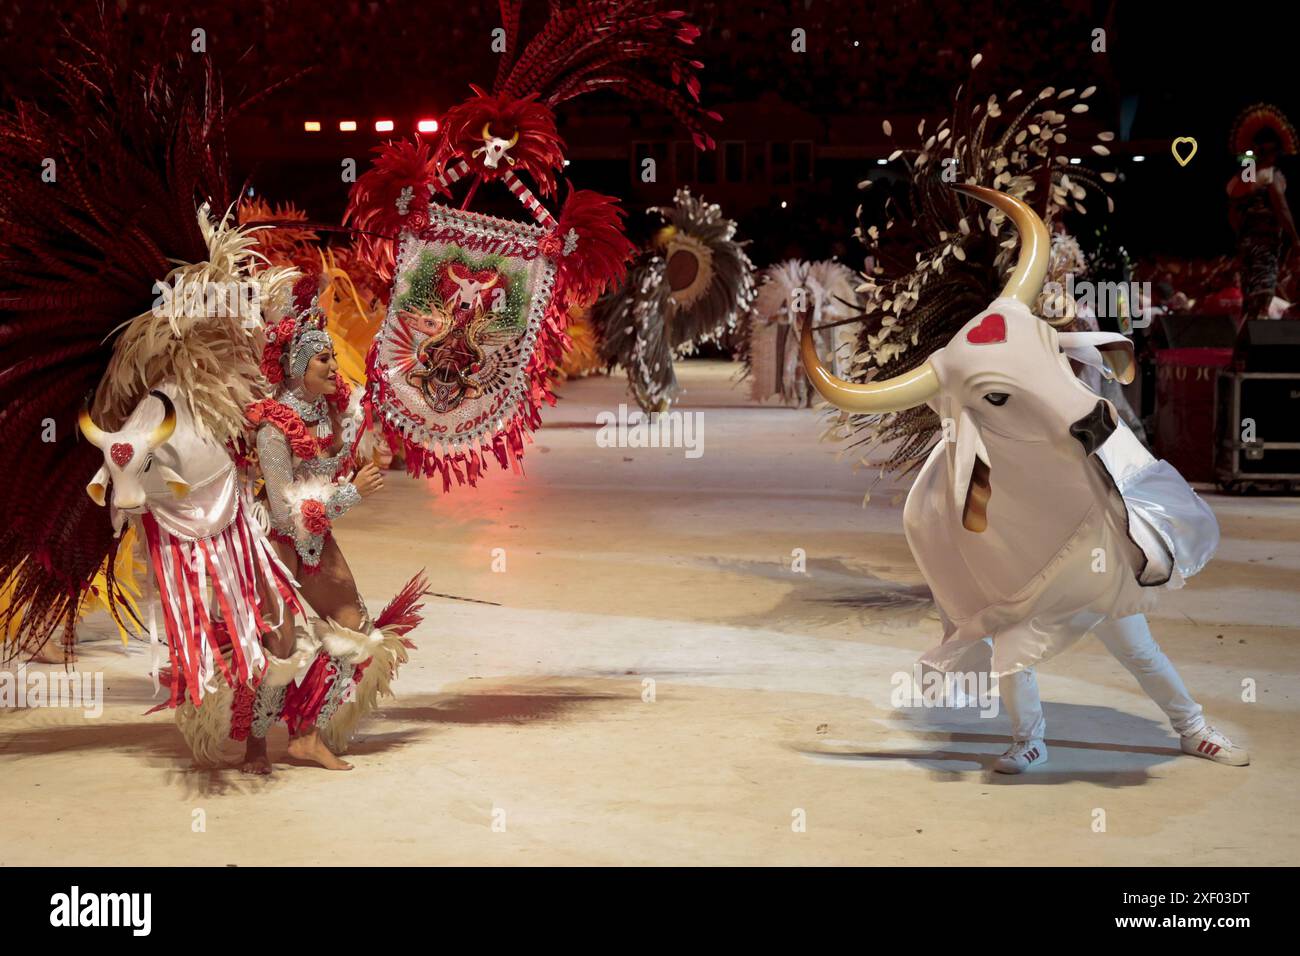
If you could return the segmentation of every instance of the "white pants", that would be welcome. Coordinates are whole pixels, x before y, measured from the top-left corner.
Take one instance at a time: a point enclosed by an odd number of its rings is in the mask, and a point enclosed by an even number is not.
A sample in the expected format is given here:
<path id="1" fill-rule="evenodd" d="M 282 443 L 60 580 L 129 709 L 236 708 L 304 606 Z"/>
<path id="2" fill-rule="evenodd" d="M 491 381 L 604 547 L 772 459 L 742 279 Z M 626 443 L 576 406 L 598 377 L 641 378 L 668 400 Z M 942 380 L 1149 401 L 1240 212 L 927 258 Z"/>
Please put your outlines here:
<path id="1" fill-rule="evenodd" d="M 1107 619 L 1092 632 L 1137 680 L 1141 687 L 1169 718 L 1176 733 L 1183 735 L 1198 732 L 1205 724 L 1201 707 L 1192 699 L 1175 668 L 1154 640 L 1144 615 L 1139 614 L 1116 620 Z M 1011 719 L 1013 739 L 1019 741 L 1041 739 L 1045 733 L 1045 724 L 1034 670 L 1030 668 L 999 678 L 1001 704 Z"/>

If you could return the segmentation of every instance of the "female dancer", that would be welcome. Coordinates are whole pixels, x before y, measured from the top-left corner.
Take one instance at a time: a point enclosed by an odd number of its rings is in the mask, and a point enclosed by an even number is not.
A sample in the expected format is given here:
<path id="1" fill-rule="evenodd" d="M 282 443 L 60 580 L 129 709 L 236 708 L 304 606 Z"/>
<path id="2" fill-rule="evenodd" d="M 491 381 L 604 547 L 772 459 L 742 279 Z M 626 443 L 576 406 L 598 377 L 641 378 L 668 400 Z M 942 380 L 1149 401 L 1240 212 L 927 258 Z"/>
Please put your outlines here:
<path id="1" fill-rule="evenodd" d="M 359 594 L 351 571 L 331 531 L 332 522 L 383 487 L 383 476 L 372 462 L 354 467 L 362 418 L 357 400 L 338 372 L 332 343 L 316 300 L 316 276 L 304 276 L 294 287 L 294 315 L 268 330 L 262 372 L 277 387 L 273 398 L 254 403 L 245 414 L 255 433 L 272 541 L 282 561 L 296 574 L 302 595 L 321 619 L 296 627 L 288 611 L 280 627 L 264 638 L 271 663 L 254 699 L 243 771 L 258 774 L 270 773 L 265 736 L 281 716 L 289 724 L 289 756 L 335 770 L 351 770 L 351 765 L 337 756 L 355 722 L 374 699 L 364 678 L 370 659 L 381 649 L 386 659 L 373 675 L 386 687 L 392 670 L 407 657 L 397 632 L 377 629 Z"/>

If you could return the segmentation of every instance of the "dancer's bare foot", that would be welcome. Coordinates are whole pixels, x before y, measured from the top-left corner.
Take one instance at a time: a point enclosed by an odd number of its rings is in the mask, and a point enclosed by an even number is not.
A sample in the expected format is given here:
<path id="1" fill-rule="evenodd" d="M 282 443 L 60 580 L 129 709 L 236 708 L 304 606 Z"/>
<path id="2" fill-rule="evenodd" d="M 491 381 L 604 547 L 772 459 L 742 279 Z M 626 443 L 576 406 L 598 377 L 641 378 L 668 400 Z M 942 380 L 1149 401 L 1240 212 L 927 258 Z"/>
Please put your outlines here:
<path id="1" fill-rule="evenodd" d="M 327 770 L 351 770 L 354 766 L 341 759 L 330 750 L 321 739 L 318 732 L 314 730 L 309 733 L 289 740 L 288 754 L 295 759 L 317 763 Z"/>
<path id="2" fill-rule="evenodd" d="M 250 735 L 247 740 L 246 751 L 241 769 L 242 773 L 257 775 L 268 775 L 272 773 L 272 766 L 267 753 L 267 746 L 265 738 L 260 738 Z"/>
<path id="3" fill-rule="evenodd" d="M 59 664 L 74 663 L 77 659 L 75 650 L 67 647 L 58 641 L 52 639 L 46 641 L 32 658 L 32 662 L 37 663 Z"/>

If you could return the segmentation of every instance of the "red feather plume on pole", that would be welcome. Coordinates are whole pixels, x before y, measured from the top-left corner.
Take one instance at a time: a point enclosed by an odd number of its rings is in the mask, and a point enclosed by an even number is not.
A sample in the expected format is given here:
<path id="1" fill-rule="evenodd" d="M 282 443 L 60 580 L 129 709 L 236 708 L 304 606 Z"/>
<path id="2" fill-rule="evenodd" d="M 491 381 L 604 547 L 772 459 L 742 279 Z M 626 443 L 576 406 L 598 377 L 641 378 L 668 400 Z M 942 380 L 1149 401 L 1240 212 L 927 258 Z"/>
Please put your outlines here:
<path id="1" fill-rule="evenodd" d="M 617 287 L 622 281 L 629 263 L 637 251 L 624 232 L 624 211 L 614 198 L 589 190 L 572 190 L 563 205 L 557 232 L 562 237 L 573 236 L 576 240 L 573 251 L 558 260 L 557 301 L 562 311 L 589 306 L 606 291 Z"/>
<path id="2" fill-rule="evenodd" d="M 0 115 L 0 346 L 0 444 L 9 463 L 0 473 L 0 589 L 9 592 L 0 619 L 0 635 L 18 634 L 22 641 L 6 642 L 1 657 L 37 649 L 62 627 L 65 644 L 71 644 L 78 606 L 98 569 L 116 550 L 108 516 L 85 494 L 85 485 L 102 463 L 101 452 L 79 437 L 76 421 L 81 404 L 98 385 L 111 357 L 112 335 L 123 321 L 150 309 L 155 283 L 173 269 L 173 260 L 198 261 L 207 254 L 195 211 L 204 200 L 220 211 L 229 205 L 223 101 L 207 58 L 192 56 L 178 26 L 156 41 L 156 48 L 186 52 L 142 67 L 112 7 L 66 25 L 65 54 L 54 58 L 40 102 L 20 102 Z"/>
<path id="3" fill-rule="evenodd" d="M 472 85 L 473 96 L 449 110 L 443 118 L 431 163 L 425 142 L 394 142 L 377 148 L 375 166 L 352 187 L 346 222 L 357 229 L 384 235 L 362 240 L 362 258 L 386 281 L 392 280 L 396 238 L 412 214 L 423 215 L 423 201 L 429 190 L 447 193 L 442 181 L 451 167 L 463 161 L 479 178 L 500 178 L 506 171 L 526 172 L 544 198 L 554 195 L 556 176 L 563 168 L 565 148 L 556 127 L 553 108 L 582 94 L 610 90 L 635 101 L 650 102 L 671 114 L 686 128 L 698 149 L 712 149 L 716 144 L 705 128 L 706 121 L 721 121 L 720 115 L 699 106 L 701 63 L 688 55 L 699 31 L 680 10 L 660 10 L 658 0 L 584 0 L 564 9 L 553 3 L 549 21 L 518 55 L 522 0 L 502 0 L 500 6 L 506 44 L 491 92 Z M 484 130 L 501 139 L 518 138 L 494 168 L 485 164 Z M 416 199 L 399 210 L 395 201 L 408 186 Z"/>
<path id="4" fill-rule="evenodd" d="M 373 270 L 383 285 L 392 284 L 396 255 L 396 238 L 406 224 L 409 212 L 422 210 L 429 200 L 429 188 L 437 183 L 432 147 L 427 141 L 416 139 L 397 141 L 375 148 L 376 158 L 371 168 L 358 178 L 351 191 L 344 222 L 357 230 L 356 251 L 358 258 Z"/>

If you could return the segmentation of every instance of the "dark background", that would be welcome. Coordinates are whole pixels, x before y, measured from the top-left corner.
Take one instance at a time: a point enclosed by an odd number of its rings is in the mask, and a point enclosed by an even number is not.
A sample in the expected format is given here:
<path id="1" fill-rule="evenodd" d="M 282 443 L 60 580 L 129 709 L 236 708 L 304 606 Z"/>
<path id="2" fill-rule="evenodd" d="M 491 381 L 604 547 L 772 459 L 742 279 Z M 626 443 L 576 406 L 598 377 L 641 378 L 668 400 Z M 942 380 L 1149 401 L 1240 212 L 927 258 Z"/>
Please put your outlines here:
<path id="1" fill-rule="evenodd" d="M 881 119 L 891 119 L 900 145 L 914 146 L 917 120 L 933 124 L 950 110 L 956 87 L 972 80 L 970 57 L 984 54 L 973 84 L 982 94 L 1097 85 L 1090 114 L 1071 122 L 1071 141 L 1085 144 L 1102 128 L 1117 132 L 1113 158 L 1093 164 L 1120 172 L 1110 229 L 1133 254 L 1207 257 L 1232 251 L 1223 186 L 1237 167 L 1226 146 L 1230 122 L 1242 107 L 1265 99 L 1300 118 L 1293 72 L 1298 57 L 1287 6 L 1066 0 L 1062 2 L 762 0 L 679 0 L 700 29 L 704 103 L 725 117 L 712 131 L 720 149 L 697 155 L 667 116 L 602 93 L 560 107 L 560 128 L 570 147 L 570 182 L 619 195 L 633 212 L 669 199 L 676 185 L 690 185 L 740 220 L 758 266 L 786 255 L 839 255 L 856 267 L 862 257 L 851 236 L 861 180 L 893 175 L 876 163 L 894 148 L 881 131 Z M 371 148 L 389 135 L 373 132 L 375 119 L 393 119 L 397 135 L 412 135 L 417 118 L 435 118 L 466 95 L 470 81 L 489 87 L 497 69 L 489 34 L 499 23 L 496 4 L 487 0 L 337 0 L 199 1 L 183 4 L 120 2 L 142 57 L 156 58 L 163 18 L 206 30 L 208 50 L 221 67 L 230 102 L 307 69 L 312 71 L 263 100 L 235 127 L 234 171 L 269 201 L 294 201 L 316 220 L 338 222 L 347 196 L 339 165 L 350 156 L 364 172 Z M 0 66 L 5 96 L 39 94 L 42 68 L 58 53 L 61 25 L 89 3 L 0 1 Z M 1168 144 L 1177 135 L 1197 138 L 1199 151 L 1186 169 L 1174 164 Z M 658 162 L 658 182 L 644 185 L 636 175 L 638 159 L 648 154 Z M 546 4 L 537 0 L 525 14 L 526 37 L 544 20 Z M 1100 208 L 1074 230 L 1086 237 L 1106 216 Z M 807 30 L 807 53 L 791 52 L 791 30 Z M 1093 30 L 1105 29 L 1107 53 L 1092 53 Z M 357 133 L 337 132 L 339 119 L 356 119 Z M 306 119 L 320 120 L 323 133 L 304 133 Z"/>

